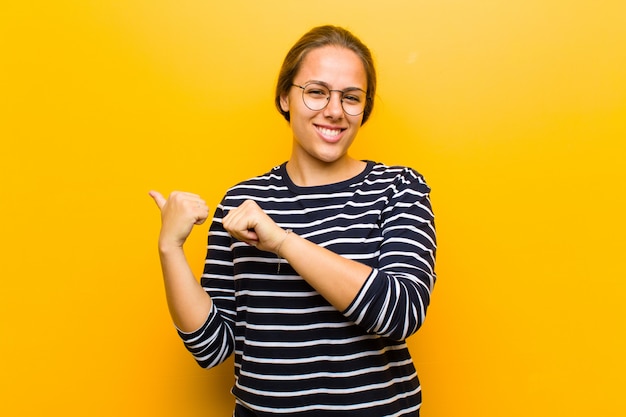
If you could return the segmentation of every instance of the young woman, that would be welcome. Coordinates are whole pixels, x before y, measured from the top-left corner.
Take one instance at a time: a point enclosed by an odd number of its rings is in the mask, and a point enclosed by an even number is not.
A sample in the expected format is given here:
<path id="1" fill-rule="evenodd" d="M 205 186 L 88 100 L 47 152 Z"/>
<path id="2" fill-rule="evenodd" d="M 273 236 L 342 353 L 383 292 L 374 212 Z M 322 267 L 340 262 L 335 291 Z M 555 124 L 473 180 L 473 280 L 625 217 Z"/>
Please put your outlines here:
<path id="1" fill-rule="evenodd" d="M 167 200 L 157 192 L 150 192 L 161 211 L 162 221 L 159 248 L 169 308 L 182 340 L 201 366 L 213 367 L 234 353 L 236 382 L 232 391 L 236 399 L 235 416 L 419 416 L 421 389 L 405 340 L 422 325 L 435 281 L 434 269 L 436 245 L 434 221 L 429 198 L 430 190 L 420 174 L 409 168 L 353 159 L 347 151 L 372 111 L 376 87 L 376 76 L 370 50 L 349 32 L 339 27 L 323 26 L 312 29 L 293 46 L 282 65 L 276 91 L 276 105 L 293 129 L 293 146 L 289 161 L 229 189 L 215 212 L 209 234 L 206 264 L 200 285 L 194 277 L 183 252 L 183 245 L 194 224 L 205 222 L 209 209 L 198 195 L 174 191 Z"/>

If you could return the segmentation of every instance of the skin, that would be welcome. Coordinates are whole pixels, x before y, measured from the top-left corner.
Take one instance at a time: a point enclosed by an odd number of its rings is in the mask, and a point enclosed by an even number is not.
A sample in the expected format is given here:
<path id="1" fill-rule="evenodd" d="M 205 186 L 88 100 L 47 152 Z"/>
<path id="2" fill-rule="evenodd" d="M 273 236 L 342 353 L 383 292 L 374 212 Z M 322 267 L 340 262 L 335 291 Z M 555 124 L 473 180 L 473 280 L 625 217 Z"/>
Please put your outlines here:
<path id="1" fill-rule="evenodd" d="M 248 200 L 229 212 L 223 219 L 223 227 L 235 238 L 282 257 L 314 288 L 339 311 L 345 310 L 353 300 L 371 272 L 371 268 L 358 262 L 344 258 L 278 226 L 254 201 Z M 312 111 L 303 104 L 300 88 L 293 88 L 281 98 L 281 108 L 290 112 L 293 136 L 292 153 L 286 167 L 292 181 L 301 186 L 311 186 L 335 183 L 354 177 L 365 169 L 365 163 L 349 156 L 348 151 L 360 128 L 362 116 L 349 116 L 343 112 L 339 93 L 333 93 L 328 106 L 321 111 Z M 194 225 L 201 224 L 208 218 L 208 208 L 200 196 L 183 192 L 172 192 L 167 200 L 159 192 L 151 191 L 151 195 L 161 212 L 162 225 L 159 240 L 159 250 L 169 310 L 175 324 L 181 331 L 190 332 L 200 328 L 208 315 L 213 302 L 194 277 L 184 254 L 184 244 Z M 366 90 L 367 80 L 363 65 L 356 53 L 344 48 L 330 46 L 312 50 L 304 59 L 294 82 L 301 85 L 314 80 L 326 82 L 332 89 L 342 90 L 352 86 Z"/>

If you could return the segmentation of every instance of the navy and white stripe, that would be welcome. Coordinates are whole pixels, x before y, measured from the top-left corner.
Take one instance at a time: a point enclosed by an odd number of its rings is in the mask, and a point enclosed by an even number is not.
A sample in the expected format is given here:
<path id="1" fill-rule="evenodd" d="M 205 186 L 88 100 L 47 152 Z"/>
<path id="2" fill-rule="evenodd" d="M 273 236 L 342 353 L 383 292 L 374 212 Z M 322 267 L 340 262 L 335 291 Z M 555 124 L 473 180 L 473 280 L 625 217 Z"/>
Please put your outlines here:
<path id="1" fill-rule="evenodd" d="M 318 187 L 299 187 L 292 183 L 283 164 L 264 175 L 245 181 L 230 189 L 217 209 L 210 229 L 206 264 L 201 284 L 213 299 L 213 308 L 205 324 L 193 333 L 179 332 L 187 347 L 202 367 L 214 367 L 234 352 L 236 381 L 233 391 L 240 408 L 244 406 L 256 415 L 323 416 L 418 416 L 421 403 L 421 388 L 408 350 L 404 340 L 420 328 L 424 320 L 436 277 L 434 270 L 436 247 L 434 220 L 429 198 L 430 189 L 419 174 L 411 169 L 368 162 L 363 173 L 347 181 Z M 223 228 L 221 220 L 226 213 L 251 198 L 280 226 L 334 252 L 372 267 L 373 271 L 351 305 L 343 312 L 337 311 L 291 268 L 284 260 L 233 239 Z M 277 262 L 283 263 L 277 275 Z"/>

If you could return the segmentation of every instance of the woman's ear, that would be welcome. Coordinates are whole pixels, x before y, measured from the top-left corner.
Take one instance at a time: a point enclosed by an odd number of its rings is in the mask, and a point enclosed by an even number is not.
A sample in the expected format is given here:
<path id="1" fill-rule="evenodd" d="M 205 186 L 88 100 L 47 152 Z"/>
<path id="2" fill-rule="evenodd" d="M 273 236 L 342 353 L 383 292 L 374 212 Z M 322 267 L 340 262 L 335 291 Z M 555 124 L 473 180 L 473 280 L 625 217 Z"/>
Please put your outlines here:
<path id="1" fill-rule="evenodd" d="M 282 94 L 280 97 L 280 105 L 281 109 L 285 112 L 289 112 L 289 96 L 286 94 Z"/>

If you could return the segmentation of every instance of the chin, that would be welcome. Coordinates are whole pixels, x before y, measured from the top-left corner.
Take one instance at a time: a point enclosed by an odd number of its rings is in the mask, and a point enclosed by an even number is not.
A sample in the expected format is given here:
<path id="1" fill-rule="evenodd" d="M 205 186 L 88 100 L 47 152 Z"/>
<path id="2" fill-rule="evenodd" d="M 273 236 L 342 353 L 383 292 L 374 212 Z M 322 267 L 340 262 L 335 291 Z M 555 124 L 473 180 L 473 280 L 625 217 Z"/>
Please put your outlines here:
<path id="1" fill-rule="evenodd" d="M 346 157 L 346 153 L 338 155 L 337 154 L 329 155 L 330 154 L 322 155 L 318 155 L 317 158 L 320 162 L 327 164 L 333 164 L 341 161 L 345 159 Z"/>

